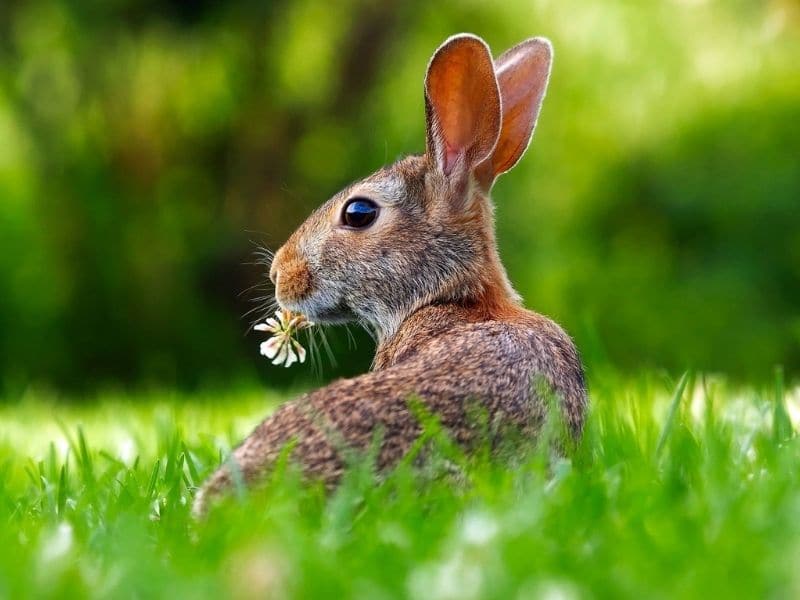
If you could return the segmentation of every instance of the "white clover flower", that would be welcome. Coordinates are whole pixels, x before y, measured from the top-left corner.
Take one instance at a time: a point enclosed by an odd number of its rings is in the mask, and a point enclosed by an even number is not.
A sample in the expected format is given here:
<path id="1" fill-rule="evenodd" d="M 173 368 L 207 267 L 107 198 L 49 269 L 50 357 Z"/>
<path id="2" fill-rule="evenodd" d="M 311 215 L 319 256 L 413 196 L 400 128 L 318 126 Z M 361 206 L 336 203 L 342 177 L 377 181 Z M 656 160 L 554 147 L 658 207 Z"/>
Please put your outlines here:
<path id="1" fill-rule="evenodd" d="M 280 309 L 275 312 L 275 318 L 268 318 L 266 322 L 255 325 L 253 330 L 271 333 L 271 338 L 260 344 L 260 353 L 272 361 L 273 366 L 283 364 L 287 368 L 296 362 L 304 363 L 306 356 L 306 349 L 293 337 L 297 332 L 315 325 L 302 314 L 294 314 L 290 311 Z"/>

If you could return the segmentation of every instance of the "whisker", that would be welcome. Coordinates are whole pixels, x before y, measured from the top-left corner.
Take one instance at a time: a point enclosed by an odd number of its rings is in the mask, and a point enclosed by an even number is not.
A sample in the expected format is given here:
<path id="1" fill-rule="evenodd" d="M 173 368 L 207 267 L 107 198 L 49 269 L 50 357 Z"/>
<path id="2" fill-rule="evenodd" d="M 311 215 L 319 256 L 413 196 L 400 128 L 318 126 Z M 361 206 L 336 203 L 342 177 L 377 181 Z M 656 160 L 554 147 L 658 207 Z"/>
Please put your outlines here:
<path id="1" fill-rule="evenodd" d="M 316 334 L 313 332 L 314 328 L 307 329 L 307 335 L 309 347 L 309 361 L 312 368 L 312 372 L 316 378 L 321 379 L 323 372 L 322 360 L 318 344 L 317 343 Z"/>
<path id="2" fill-rule="evenodd" d="M 274 298 L 267 302 L 263 302 L 246 312 L 242 317 L 244 319 L 253 314 L 257 314 L 256 318 L 251 321 L 248 325 L 245 334 L 251 330 L 257 323 L 264 321 L 274 313 L 277 308 L 277 302 Z M 265 297 L 264 300 L 269 299 L 269 297 Z"/>
<path id="3" fill-rule="evenodd" d="M 262 258 L 256 258 L 251 261 L 245 261 L 240 264 L 245 266 L 266 267 L 270 267 L 273 259 L 266 257 Z"/>
<path id="4" fill-rule="evenodd" d="M 319 332 L 322 344 L 322 348 L 324 349 L 329 361 L 334 368 L 338 366 L 337 362 L 327 338 L 325 327 L 320 327 Z"/>
<path id="5" fill-rule="evenodd" d="M 348 349 L 353 350 L 357 348 L 357 343 L 356 339 L 351 330 L 349 323 L 345 323 L 344 328 L 347 336 L 348 344 Z"/>
<path id="6" fill-rule="evenodd" d="M 248 298 L 248 301 L 256 305 L 246 311 L 241 317 L 244 321 L 255 315 L 254 319 L 248 324 L 245 334 L 251 330 L 256 324 L 265 320 L 277 309 L 277 302 L 274 296 L 274 287 L 266 280 L 260 278 L 257 282 L 239 293 L 237 297 L 253 294 L 254 297 Z M 244 263 L 248 265 L 269 268 L 275 253 L 263 244 L 251 238 L 250 243 L 254 248 L 253 254 L 254 260 Z M 268 236 L 263 232 L 248 231 L 248 233 L 254 233 L 261 236 Z"/>
<path id="7" fill-rule="evenodd" d="M 378 344 L 378 334 L 370 325 L 370 323 L 362 319 L 358 319 L 358 323 L 369 335 L 372 339 L 375 344 Z"/>
<path id="8" fill-rule="evenodd" d="M 275 252 L 271 250 L 262 244 L 250 239 L 250 243 L 256 248 L 253 252 L 255 259 L 252 263 L 245 263 L 248 264 L 269 266 L 274 258 Z"/>
<path id="9" fill-rule="evenodd" d="M 268 292 L 272 287 L 262 282 L 254 284 L 241 291 L 237 296 L 237 298 L 241 298 L 244 295 L 250 292 Z M 256 300 L 250 299 L 257 302 L 256 298 Z"/>
<path id="10" fill-rule="evenodd" d="M 267 310 L 269 306 L 269 303 L 262 302 L 268 298 L 263 296 L 263 298 L 256 300 L 259 304 L 247 311 L 242 315 L 242 318 L 246 318 L 258 311 Z"/>

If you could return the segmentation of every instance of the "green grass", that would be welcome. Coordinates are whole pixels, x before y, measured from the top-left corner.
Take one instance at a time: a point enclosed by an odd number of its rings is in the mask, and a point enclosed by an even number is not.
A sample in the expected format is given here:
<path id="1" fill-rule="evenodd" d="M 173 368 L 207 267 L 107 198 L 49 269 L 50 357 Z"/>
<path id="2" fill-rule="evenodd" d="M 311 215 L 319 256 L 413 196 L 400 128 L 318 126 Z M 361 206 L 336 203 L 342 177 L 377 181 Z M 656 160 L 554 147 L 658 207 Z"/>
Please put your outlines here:
<path id="1" fill-rule="evenodd" d="M 199 525 L 190 520 L 189 509 L 194 487 L 217 465 L 222 455 L 280 400 L 258 391 L 188 397 L 153 394 L 130 397 L 110 395 L 88 404 L 57 403 L 39 394 L 0 409 L 0 597 L 303 597 L 412 598 L 797 597 L 800 592 L 800 443 L 793 433 L 799 423 L 800 389 L 785 388 L 781 376 L 768 389 L 735 388 L 714 378 L 687 378 L 679 382 L 652 373 L 633 380 L 605 374 L 592 378 L 593 407 L 582 444 L 567 456 L 555 456 L 547 442 L 530 447 L 518 460 L 491 459 L 484 450 L 466 458 L 428 425 L 434 451 L 428 467 L 421 470 L 404 465 L 387 477 L 375 477 L 367 460 L 353 466 L 341 488 L 328 498 L 318 486 L 302 484 L 293 468 L 281 465 L 264 489 L 232 499 Z"/>

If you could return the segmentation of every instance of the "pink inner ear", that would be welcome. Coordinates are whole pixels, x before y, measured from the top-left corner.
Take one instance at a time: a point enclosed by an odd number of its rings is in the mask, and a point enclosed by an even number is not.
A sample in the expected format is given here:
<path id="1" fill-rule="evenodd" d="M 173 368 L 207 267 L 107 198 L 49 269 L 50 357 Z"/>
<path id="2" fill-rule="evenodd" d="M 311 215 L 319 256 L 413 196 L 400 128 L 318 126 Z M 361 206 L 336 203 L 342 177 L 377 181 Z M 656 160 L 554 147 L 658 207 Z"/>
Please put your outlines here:
<path id="1" fill-rule="evenodd" d="M 460 153 L 458 149 L 453 148 L 450 144 L 445 143 L 445 152 L 443 170 L 446 175 L 450 175 L 452 172 L 458 159 Z"/>
<path id="2" fill-rule="evenodd" d="M 552 52 L 549 42 L 538 38 L 532 38 L 507 51 L 497 60 L 496 69 L 502 100 L 503 116 L 501 133 L 492 158 L 492 168 L 494 177 L 509 170 L 519 160 L 529 144 L 536 122 L 548 81 Z"/>
<path id="3" fill-rule="evenodd" d="M 489 49 L 483 41 L 474 36 L 463 34 L 449 39 L 438 49 L 431 60 L 425 80 L 426 108 L 428 112 L 428 147 L 437 161 L 442 172 L 448 176 L 458 169 L 463 160 L 465 168 L 472 169 L 490 154 L 499 135 L 501 123 L 499 90 Z"/>

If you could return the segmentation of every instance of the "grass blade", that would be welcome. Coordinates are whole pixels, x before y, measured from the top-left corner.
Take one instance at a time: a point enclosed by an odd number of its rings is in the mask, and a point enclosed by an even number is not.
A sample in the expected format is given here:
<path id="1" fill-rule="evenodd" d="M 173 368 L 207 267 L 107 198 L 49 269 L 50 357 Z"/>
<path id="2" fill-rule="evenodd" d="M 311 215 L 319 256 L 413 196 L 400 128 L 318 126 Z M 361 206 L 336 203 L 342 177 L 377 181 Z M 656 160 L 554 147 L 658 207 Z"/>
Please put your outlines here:
<path id="1" fill-rule="evenodd" d="M 149 480 L 146 493 L 146 497 L 149 501 L 154 497 L 159 475 L 161 462 L 160 460 L 156 460 L 152 471 Z"/>
<path id="2" fill-rule="evenodd" d="M 794 433 L 792 424 L 785 407 L 784 388 L 784 374 L 782 366 L 778 366 L 775 370 L 775 398 L 773 410 L 773 436 L 776 443 L 782 442 L 792 437 Z"/>
<path id="3" fill-rule="evenodd" d="M 68 478 L 67 471 L 67 463 L 65 462 L 61 468 L 58 481 L 57 500 L 57 513 L 59 516 L 63 516 L 68 494 L 67 485 Z"/>
<path id="4" fill-rule="evenodd" d="M 78 427 L 79 458 L 78 462 L 84 482 L 88 487 L 93 487 L 95 482 L 95 477 L 93 463 L 84 432 L 82 427 Z"/>
<path id="5" fill-rule="evenodd" d="M 190 452 L 185 443 L 183 443 L 182 446 L 186 464 L 192 481 L 192 485 L 197 485 L 201 482 L 201 478 L 194 459 Z"/>
<path id="6" fill-rule="evenodd" d="M 655 458 L 659 459 L 673 426 L 682 397 L 690 376 L 690 372 L 686 370 L 681 377 L 671 399 L 670 406 L 664 426 L 657 443 L 655 454 Z"/>

